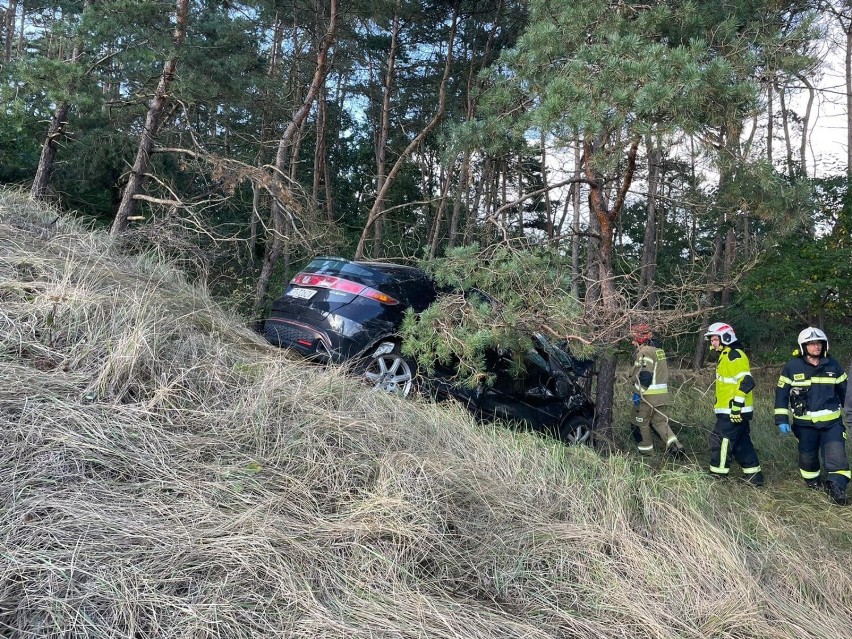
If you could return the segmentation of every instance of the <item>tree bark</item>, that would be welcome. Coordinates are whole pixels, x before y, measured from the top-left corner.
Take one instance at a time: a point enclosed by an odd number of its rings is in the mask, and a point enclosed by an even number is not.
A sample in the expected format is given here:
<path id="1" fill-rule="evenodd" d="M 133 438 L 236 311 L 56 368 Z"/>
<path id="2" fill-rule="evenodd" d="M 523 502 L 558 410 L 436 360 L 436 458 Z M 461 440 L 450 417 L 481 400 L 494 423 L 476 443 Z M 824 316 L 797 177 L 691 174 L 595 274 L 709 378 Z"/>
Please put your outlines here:
<path id="1" fill-rule="evenodd" d="M 387 163 L 387 146 L 389 137 L 391 102 L 394 87 L 396 59 L 399 47 L 399 13 L 402 0 L 398 0 L 392 21 L 391 40 L 385 67 L 386 71 L 383 84 L 382 102 L 380 112 L 380 119 L 375 138 L 376 183 L 377 197 L 373 208 L 380 217 L 384 212 L 384 198 L 379 199 L 378 194 L 382 193 L 386 179 Z M 373 231 L 374 232 L 372 253 L 374 258 L 379 257 L 381 248 L 382 234 L 382 225 L 381 220 L 377 219 Z M 374 214 L 371 210 L 370 215 Z"/>
<path id="2" fill-rule="evenodd" d="M 58 140 L 62 137 L 70 106 L 69 102 L 63 102 L 58 107 L 52 117 L 42 148 L 38 165 L 31 189 L 30 195 L 33 200 L 43 200 L 46 196 L 53 168 L 58 147 Z"/>
<path id="3" fill-rule="evenodd" d="M 178 53 L 182 46 L 185 38 L 189 6 L 189 0 L 177 0 L 175 13 L 176 23 L 173 35 L 174 56 L 165 63 L 153 98 L 150 102 L 136 157 L 115 218 L 111 230 L 113 237 L 121 234 L 129 224 L 128 218 L 134 215 L 136 208 L 136 195 L 140 193 L 143 187 L 153 145 L 160 126 L 164 108 L 168 99 L 168 91 L 177 67 Z"/>
<path id="4" fill-rule="evenodd" d="M 447 195 L 451 184 L 454 164 L 444 177 L 441 194 L 439 200 L 439 204 L 432 227 L 429 254 L 429 260 L 434 260 L 437 253 L 437 248 L 440 242 L 440 231 L 443 217 L 446 210 L 447 202 Z"/>
<path id="5" fill-rule="evenodd" d="M 17 0 L 9 0 L 8 5 L 3 15 L 3 38 L 4 44 L 3 60 L 6 65 L 11 61 L 12 43 L 14 41 L 17 5 Z"/>
<path id="6" fill-rule="evenodd" d="M 70 107 L 70 97 L 77 84 L 72 81 L 67 85 L 66 90 L 67 99 L 59 104 L 53 114 L 42 148 L 38 165 L 31 189 L 30 195 L 33 200 L 42 200 L 46 196 L 52 174 L 58 147 L 58 141 L 63 136 Z M 76 64 L 82 56 L 84 45 L 82 35 L 78 34 L 75 39 L 75 44 L 69 63 Z M 91 5 L 92 0 L 85 0 L 82 10 L 81 17 Z"/>
<path id="7" fill-rule="evenodd" d="M 784 132 L 786 168 L 788 175 L 794 175 L 794 167 L 792 145 L 792 137 L 789 126 L 789 118 L 790 114 L 786 104 L 786 99 L 784 91 L 785 87 L 781 87 L 779 94 L 779 98 L 782 116 L 782 125 Z"/>
<path id="8" fill-rule="evenodd" d="M 852 19 L 850 19 L 845 26 L 846 45 L 845 50 L 845 84 L 846 92 L 847 122 L 847 175 L 852 177 Z"/>
<path id="9" fill-rule="evenodd" d="M 467 200 L 468 195 L 471 153 L 467 148 L 462 156 L 460 173 L 458 181 L 456 186 L 449 231 L 448 248 L 452 249 L 456 245 L 458 233 L 458 227 L 462 204 L 463 200 Z"/>
<path id="10" fill-rule="evenodd" d="M 290 152 L 296 135 L 310 111 L 328 72 L 327 59 L 336 37 L 338 14 L 338 0 L 331 0 L 329 23 L 326 33 L 319 45 L 314 76 L 301 105 L 297 110 L 281 137 L 276 154 L 274 180 L 283 188 L 284 177 L 289 175 L 287 164 L 291 157 Z M 272 240 L 270 249 L 266 252 L 258 279 L 253 307 L 253 316 L 258 318 L 265 303 L 270 281 L 276 264 L 281 254 L 284 239 L 285 213 L 276 200 L 272 206 Z"/>
<path id="11" fill-rule="evenodd" d="M 806 108 L 802 120 L 802 131 L 799 149 L 800 163 L 799 169 L 802 176 L 807 176 L 807 151 L 810 120 L 813 104 L 815 100 L 815 88 L 808 78 L 799 75 L 799 78 L 807 88 L 808 92 L 808 99 Z"/>
<path id="12" fill-rule="evenodd" d="M 656 204 L 660 181 L 660 167 L 662 160 L 662 152 L 659 144 L 653 141 L 650 134 L 647 138 L 648 156 L 648 188 L 646 218 L 646 225 L 643 242 L 640 272 L 640 289 L 646 308 L 650 309 L 655 307 L 656 303 L 654 288 L 657 259 L 657 236 L 658 220 Z"/>
<path id="13" fill-rule="evenodd" d="M 355 255 L 356 260 L 364 257 L 365 244 L 373 225 L 384 216 L 384 202 L 390 187 L 410 154 L 421 144 L 423 140 L 439 123 L 443 118 L 445 112 L 446 98 L 446 87 L 453 59 L 453 50 L 458 20 L 459 8 L 457 1 L 454 8 L 453 20 L 447 45 L 447 52 L 443 75 L 439 85 L 438 98 L 438 106 L 435 114 L 427 124 L 400 154 L 384 181 L 378 192 L 359 240 Z"/>
<path id="14" fill-rule="evenodd" d="M 774 127 L 774 79 L 770 79 L 767 83 L 767 129 L 766 148 L 767 160 L 771 166 L 773 162 L 773 149 Z"/>
<path id="15" fill-rule="evenodd" d="M 581 190 L 579 181 L 573 185 L 574 189 L 572 193 L 572 233 L 571 248 L 572 270 L 572 283 L 571 288 L 573 296 L 578 300 L 580 295 L 580 286 L 582 278 L 582 274 L 580 268 L 580 248 L 581 244 L 580 229 L 581 197 Z M 581 143 L 578 139 L 574 147 L 574 176 L 578 181 L 581 174 L 582 168 L 582 162 Z"/>
<path id="16" fill-rule="evenodd" d="M 599 249 L 595 258 L 597 269 L 593 297 L 590 301 L 599 303 L 605 315 L 615 314 L 617 302 L 613 278 L 614 236 L 615 224 L 620 216 L 635 172 L 637 154 L 640 140 L 634 137 L 627 151 L 624 170 L 613 203 L 609 205 L 604 183 L 593 164 L 595 147 L 590 141 L 584 142 L 583 165 L 585 176 L 589 185 L 589 202 L 590 210 L 599 227 Z M 594 428 L 595 439 L 598 445 L 606 449 L 611 448 L 613 441 L 613 404 L 615 377 L 615 353 L 607 351 L 599 360 L 597 391 L 597 405 Z"/>

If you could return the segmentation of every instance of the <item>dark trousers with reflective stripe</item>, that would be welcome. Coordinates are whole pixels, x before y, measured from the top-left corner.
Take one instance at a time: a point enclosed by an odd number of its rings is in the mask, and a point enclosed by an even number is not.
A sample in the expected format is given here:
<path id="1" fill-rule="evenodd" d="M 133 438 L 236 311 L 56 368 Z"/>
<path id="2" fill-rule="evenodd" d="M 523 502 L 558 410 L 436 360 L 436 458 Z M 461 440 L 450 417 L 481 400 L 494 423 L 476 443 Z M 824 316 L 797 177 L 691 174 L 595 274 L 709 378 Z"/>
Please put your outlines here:
<path id="1" fill-rule="evenodd" d="M 841 420 L 837 420 L 824 424 L 819 424 L 819 428 L 805 425 L 800 422 L 794 424 L 792 428 L 794 433 L 798 440 L 799 465 L 802 476 L 805 480 L 819 478 L 821 453 L 827 475 L 827 480 L 834 481 L 843 489 L 848 485 L 850 474 L 850 468 L 845 449 L 846 431 Z"/>
<path id="2" fill-rule="evenodd" d="M 743 421 L 738 424 L 732 423 L 728 415 L 724 414 L 717 414 L 717 420 L 709 441 L 710 453 L 710 472 L 719 475 L 727 475 L 730 470 L 731 458 L 735 459 L 747 476 L 760 472 L 760 464 L 750 436 L 750 424 L 751 416 L 743 416 Z"/>

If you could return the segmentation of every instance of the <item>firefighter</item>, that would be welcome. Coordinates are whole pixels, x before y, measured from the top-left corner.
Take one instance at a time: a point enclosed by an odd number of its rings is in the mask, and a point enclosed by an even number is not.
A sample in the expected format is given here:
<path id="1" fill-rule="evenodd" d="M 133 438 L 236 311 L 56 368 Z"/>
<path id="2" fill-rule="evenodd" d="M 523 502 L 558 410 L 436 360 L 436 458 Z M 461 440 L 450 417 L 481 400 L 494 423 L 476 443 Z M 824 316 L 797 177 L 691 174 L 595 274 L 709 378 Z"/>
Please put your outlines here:
<path id="1" fill-rule="evenodd" d="M 710 324 L 704 338 L 710 341 L 711 359 L 716 361 L 715 403 L 714 408 L 716 420 L 714 429 L 710 436 L 710 474 L 716 477 L 729 476 L 732 457 L 737 461 L 747 482 L 756 486 L 763 485 L 764 479 L 759 460 L 750 436 L 750 424 L 753 414 L 753 402 L 752 393 L 755 383 L 751 374 L 748 358 L 731 325 L 721 322 Z"/>
<path id="2" fill-rule="evenodd" d="M 844 408 L 845 424 L 847 429 L 852 428 L 852 393 L 848 393 L 845 399 Z M 852 376 L 852 364 L 850 364 L 849 370 L 847 374 L 847 378 Z"/>
<path id="3" fill-rule="evenodd" d="M 798 334 L 798 350 L 794 351 L 794 357 L 782 368 L 775 394 L 775 421 L 781 434 L 787 434 L 791 430 L 798 440 L 799 466 L 801 475 L 808 487 L 815 490 L 824 488 L 834 502 L 842 505 L 847 503 L 846 487 L 850 479 L 850 468 L 845 449 L 846 432 L 842 418 L 848 376 L 838 361 L 828 355 L 829 343 L 826 334 L 818 328 L 808 327 Z M 826 472 L 825 483 L 821 482 L 820 453 L 822 456 Z"/>
<path id="4" fill-rule="evenodd" d="M 685 451 L 670 427 L 666 409 L 670 403 L 668 388 L 668 370 L 666 354 L 654 337 L 649 325 L 644 323 L 631 326 L 632 344 L 636 349 L 631 377 L 634 384 L 634 390 L 632 398 L 634 406 L 631 427 L 631 431 L 640 453 L 647 455 L 652 455 L 655 448 L 651 428 L 658 434 L 666 449 L 666 454 L 675 459 L 685 458 Z"/>

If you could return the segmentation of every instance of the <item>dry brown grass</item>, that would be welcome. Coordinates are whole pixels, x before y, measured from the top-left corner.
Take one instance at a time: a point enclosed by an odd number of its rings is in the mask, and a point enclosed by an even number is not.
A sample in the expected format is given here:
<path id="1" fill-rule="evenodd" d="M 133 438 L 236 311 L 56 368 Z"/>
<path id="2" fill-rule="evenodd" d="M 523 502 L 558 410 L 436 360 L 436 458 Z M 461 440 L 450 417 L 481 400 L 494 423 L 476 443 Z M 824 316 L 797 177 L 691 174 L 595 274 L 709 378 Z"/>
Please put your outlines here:
<path id="1" fill-rule="evenodd" d="M 66 216 L 44 233 L 39 223 L 56 216 L 5 191 L 0 194 L 0 635 L 16 637 L 207 637 L 654 638 L 844 637 L 852 626 L 851 512 L 726 482 L 709 483 L 699 468 L 653 470 L 623 455 L 601 458 L 586 448 L 568 449 L 536 438 L 476 424 L 461 410 L 374 394 L 340 372 L 307 366 L 268 346 L 181 277 L 162 265 L 120 255 L 105 236 L 79 228 Z"/>

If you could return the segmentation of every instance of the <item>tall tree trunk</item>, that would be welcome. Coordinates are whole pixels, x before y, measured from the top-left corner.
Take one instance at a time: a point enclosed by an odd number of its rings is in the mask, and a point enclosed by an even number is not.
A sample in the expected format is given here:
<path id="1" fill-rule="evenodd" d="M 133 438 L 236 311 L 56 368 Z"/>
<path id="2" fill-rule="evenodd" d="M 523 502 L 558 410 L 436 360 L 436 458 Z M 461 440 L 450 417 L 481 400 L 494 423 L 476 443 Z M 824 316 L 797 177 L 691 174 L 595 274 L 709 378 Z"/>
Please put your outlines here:
<path id="1" fill-rule="evenodd" d="M 615 316 L 617 306 L 616 293 L 613 279 L 614 239 L 615 224 L 620 216 L 635 172 L 636 160 L 640 139 L 633 139 L 627 153 L 624 171 L 613 204 L 609 204 L 604 183 L 594 165 L 594 145 L 588 141 L 584 142 L 583 164 L 585 176 L 589 184 L 589 207 L 599 227 L 599 248 L 596 258 L 596 279 L 592 301 L 599 303 L 604 315 Z M 613 445 L 613 407 L 616 361 L 616 353 L 608 349 L 599 360 L 596 409 L 594 431 L 596 442 L 602 447 L 608 449 Z"/>
<path id="2" fill-rule="evenodd" d="M 546 137 L 543 130 L 540 135 L 540 159 L 542 179 L 544 190 L 544 202 L 546 210 L 546 224 L 545 233 L 548 240 L 553 240 L 554 236 L 554 218 L 548 184 L 548 176 L 546 146 Z M 521 188 L 518 193 L 522 192 Z"/>
<path id="3" fill-rule="evenodd" d="M 43 200 L 47 193 L 58 147 L 58 140 L 62 137 L 70 106 L 69 102 L 63 102 L 57 108 L 52 117 L 42 148 L 38 165 L 30 193 L 31 198 L 35 200 Z"/>
<path id="4" fill-rule="evenodd" d="M 473 235 L 482 198 L 488 191 L 495 163 L 494 159 L 490 157 L 486 157 L 483 162 L 483 166 L 478 179 L 475 191 L 473 204 L 469 210 L 464 233 L 463 242 L 465 245 L 470 244 L 473 240 Z"/>
<path id="5" fill-rule="evenodd" d="M 458 241 L 458 226 L 463 203 L 467 214 L 465 230 L 462 236 L 462 242 L 467 244 L 476 218 L 476 213 L 479 195 L 475 196 L 476 203 L 471 207 L 469 190 L 472 180 L 471 162 L 472 158 L 472 150 L 468 147 L 464 152 L 461 164 L 460 174 L 456 189 L 452 215 L 450 225 L 448 248 L 454 248 Z M 499 17 L 503 15 L 504 0 L 500 0 L 495 12 L 482 54 L 478 60 L 474 60 L 472 55 L 466 83 L 466 121 L 470 122 L 475 116 L 482 83 L 479 79 L 478 71 L 489 63 L 492 55 L 495 36 L 502 22 Z"/>
<path id="6" fill-rule="evenodd" d="M 46 195 L 52 174 L 59 141 L 64 132 L 70 107 L 70 97 L 75 88 L 76 82 L 70 81 L 66 88 L 66 94 L 69 98 L 59 103 L 53 115 L 42 147 L 39 161 L 30 194 L 31 198 L 35 200 L 42 200 Z M 73 51 L 69 63 L 76 64 L 82 56 L 84 44 L 82 34 L 77 34 Z M 81 17 L 91 5 L 91 0 L 84 1 Z"/>
<path id="7" fill-rule="evenodd" d="M 399 48 L 399 27 L 401 0 L 397 0 L 391 27 L 391 40 L 385 64 L 385 73 L 382 86 L 382 100 L 379 121 L 375 136 L 376 185 L 377 199 L 374 203 L 373 207 L 379 217 L 384 214 L 384 198 L 378 201 L 378 194 L 382 192 L 386 180 L 387 164 L 387 147 L 390 131 L 391 102 L 395 83 L 395 72 L 396 60 Z M 375 222 L 373 229 L 373 236 L 372 257 L 376 258 L 380 256 L 382 237 L 382 219 L 378 217 Z"/>
<path id="8" fill-rule="evenodd" d="M 443 74 L 439 86 L 437 111 L 427 124 L 400 154 L 384 181 L 378 192 L 359 240 L 355 255 L 355 259 L 361 259 L 364 255 L 365 243 L 374 224 L 383 217 L 385 200 L 390 187 L 409 156 L 422 142 L 425 138 L 440 122 L 444 117 L 446 102 L 446 89 L 453 58 L 453 50 L 458 21 L 459 9 L 459 4 L 457 0 L 454 9 L 453 19 L 447 46 L 447 52 Z"/>
<path id="9" fill-rule="evenodd" d="M 116 236 L 122 233 L 128 226 L 130 217 L 134 215 L 136 208 L 136 197 L 143 188 L 152 150 L 167 100 L 168 90 L 176 70 L 179 51 L 183 44 L 185 38 L 189 5 L 189 0 L 177 0 L 175 13 L 176 25 L 173 34 L 174 56 L 165 63 L 153 98 L 150 102 L 136 157 L 121 202 L 111 229 L 111 235 Z"/>
<path id="10" fill-rule="evenodd" d="M 328 72 L 327 60 L 329 51 L 334 43 L 336 36 L 338 13 L 338 0 L 331 0 L 329 23 L 327 31 L 319 46 L 314 75 L 301 105 L 297 110 L 281 137 L 276 154 L 274 179 L 281 189 L 285 188 L 284 179 L 289 173 L 287 164 L 291 157 L 291 149 L 296 135 L 310 111 Z M 272 206 L 272 239 L 270 249 L 266 252 L 258 279 L 253 307 L 253 316 L 258 317 L 265 303 L 267 292 L 274 268 L 281 254 L 284 237 L 285 215 L 281 203 L 275 201 Z"/>
<path id="11" fill-rule="evenodd" d="M 323 166 L 326 160 L 326 149 L 325 145 L 326 125 L 326 108 L 325 89 L 321 88 L 317 101 L 317 110 L 315 143 L 313 165 L 313 178 L 311 194 L 311 204 L 314 209 L 318 208 L 320 190 L 322 178 L 325 174 Z"/>
<path id="12" fill-rule="evenodd" d="M 736 235 L 733 226 L 729 226 L 725 234 L 724 248 L 722 269 L 723 277 L 725 284 L 722 289 L 721 294 L 720 303 L 722 307 L 722 311 L 724 314 L 731 305 L 732 289 L 727 283 L 729 277 L 733 270 L 736 253 L 737 243 Z"/>
<path id="13" fill-rule="evenodd" d="M 253 181 L 252 186 L 253 192 L 252 209 L 250 221 L 250 229 L 249 250 L 252 266 L 256 263 L 259 235 L 258 228 L 261 222 L 260 210 L 264 207 L 263 186 Z M 272 91 L 265 88 L 262 101 L 259 139 L 255 161 L 256 166 L 261 169 L 266 163 L 266 150 L 267 142 L 271 136 L 271 129 L 269 105 L 272 101 Z M 273 16 L 271 25 L 272 37 L 269 53 L 269 61 L 266 76 L 271 79 L 278 77 L 280 64 L 281 50 L 284 33 L 283 22 L 277 10 Z"/>
<path id="14" fill-rule="evenodd" d="M 467 200 L 468 195 L 470 170 L 471 153 L 469 149 L 466 149 L 462 156 L 459 179 L 456 185 L 449 231 L 448 248 L 452 249 L 456 246 L 458 231 L 458 226 L 463 200 Z M 468 211 L 471 207 L 467 207 Z"/>
<path id="15" fill-rule="evenodd" d="M 852 177 L 852 19 L 850 19 L 845 26 L 846 45 L 845 50 L 845 84 L 846 92 L 847 122 L 847 175 Z"/>
<path id="16" fill-rule="evenodd" d="M 658 225 L 657 202 L 660 180 L 660 171 L 662 160 L 662 152 L 660 142 L 652 140 L 650 133 L 647 137 L 648 157 L 648 188 L 646 218 L 646 225 L 643 242 L 640 272 L 640 289 L 646 308 L 650 309 L 656 306 L 656 297 L 654 290 L 657 260 L 657 231 Z"/>
<path id="17" fill-rule="evenodd" d="M 799 78 L 807 88 L 808 92 L 808 100 L 804 115 L 802 117 L 802 131 L 799 149 L 800 164 L 799 168 L 801 176 L 807 176 L 807 151 L 810 120 L 813 104 L 815 100 L 815 88 L 808 78 L 804 76 L 799 76 Z"/>
<path id="18" fill-rule="evenodd" d="M 773 149 L 774 127 L 774 79 L 770 79 L 767 83 L 767 126 L 766 149 L 767 160 L 771 166 L 773 162 Z"/>
<path id="19" fill-rule="evenodd" d="M 8 5 L 3 15 L 3 31 L 2 35 L 4 44 L 3 57 L 4 64 L 8 64 L 11 60 L 12 48 L 12 44 L 15 38 L 15 31 L 17 7 L 17 0 L 9 0 Z"/>
<path id="20" fill-rule="evenodd" d="M 571 286 L 572 294 L 576 299 L 579 299 L 582 274 L 580 266 L 580 248 L 581 244 L 580 227 L 581 203 L 581 185 L 579 181 L 582 169 L 582 160 L 581 143 L 579 138 L 574 147 L 574 178 L 578 181 L 573 184 L 574 189 L 572 193 L 572 211 L 573 209 L 572 226 L 571 256 L 572 262 L 572 282 Z"/>
<path id="21" fill-rule="evenodd" d="M 429 252 L 429 259 L 434 260 L 437 253 L 437 248 L 440 242 L 441 235 L 440 231 L 443 216 L 446 210 L 447 196 L 452 180 L 454 164 L 446 174 L 442 182 L 442 189 L 439 201 L 439 206 L 432 226 L 430 247 Z"/>
<path id="22" fill-rule="evenodd" d="M 784 133 L 786 169 L 788 175 L 792 176 L 795 172 L 793 157 L 792 142 L 792 135 L 790 131 L 789 120 L 790 113 L 787 108 L 785 90 L 787 86 L 783 86 L 779 92 L 779 97 L 782 119 L 782 125 Z"/>

